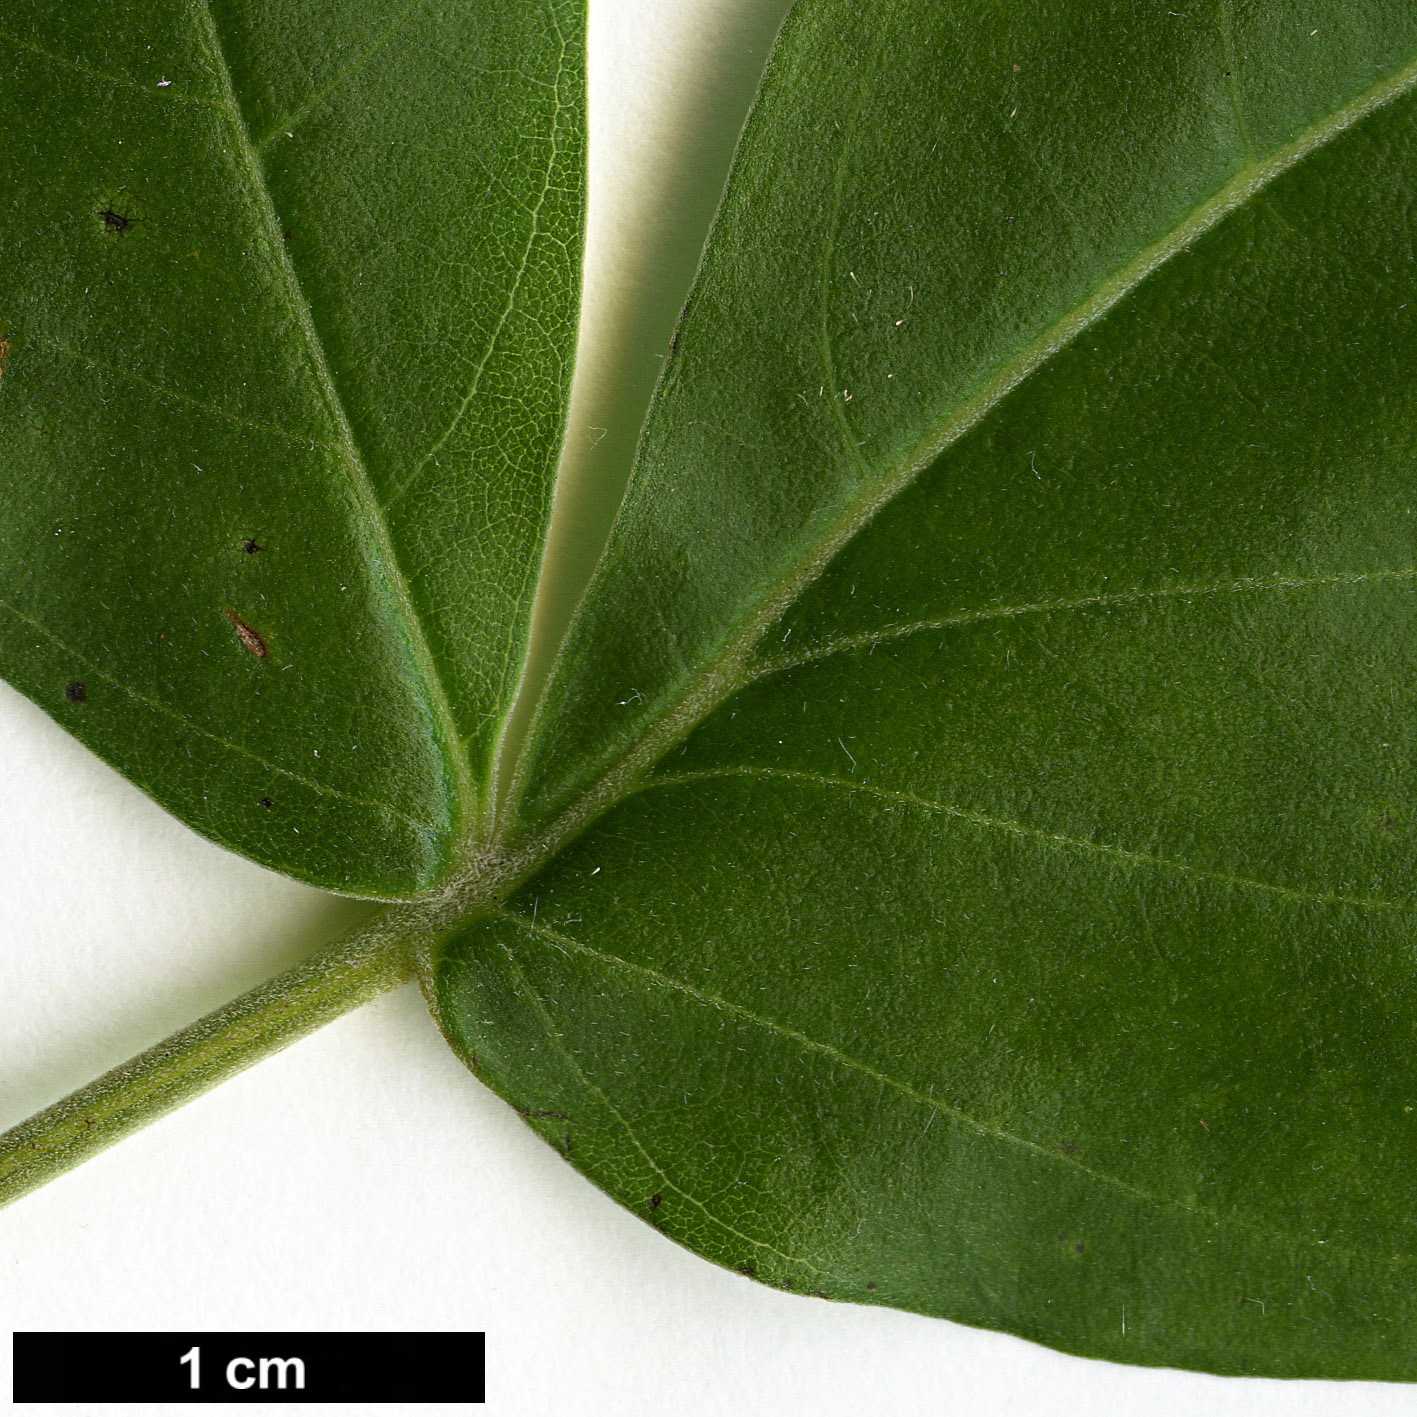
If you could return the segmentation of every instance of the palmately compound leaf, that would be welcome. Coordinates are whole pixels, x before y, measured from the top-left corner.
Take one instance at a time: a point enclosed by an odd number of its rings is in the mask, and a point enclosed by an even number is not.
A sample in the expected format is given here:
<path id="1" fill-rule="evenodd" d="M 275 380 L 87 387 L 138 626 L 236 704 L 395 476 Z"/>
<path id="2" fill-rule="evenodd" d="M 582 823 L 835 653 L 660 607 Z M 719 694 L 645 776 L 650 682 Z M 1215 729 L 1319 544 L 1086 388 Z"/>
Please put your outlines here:
<path id="1" fill-rule="evenodd" d="M 780 40 L 646 427 L 623 515 L 561 658 L 522 778 L 527 829 L 568 847 L 437 959 L 437 1009 L 453 1042 L 576 1166 L 675 1240 L 772 1284 L 999 1327 L 1083 1354 L 1232 1373 L 1417 1377 L 1417 1175 L 1414 614 L 1417 610 L 1416 16 L 1384 3 L 975 7 L 924 0 L 801 0 Z"/>
<path id="2" fill-rule="evenodd" d="M 1417 14 L 1364 2 L 964 6 L 949 0 L 800 0 L 779 41 L 647 422 L 627 503 L 519 755 L 506 747 L 566 399 L 580 226 L 581 21 L 574 4 L 266 5 L 170 0 L 142 20 L 96 5 L 10 7 L 0 21 L 17 220 L 0 279 L 5 674 L 190 823 L 263 862 L 352 893 L 429 898 L 232 1006 L 245 1021 L 271 1003 L 268 1045 L 404 975 L 413 941 L 439 1021 L 460 1055 L 589 1176 L 676 1241 L 772 1284 L 995 1326 L 1084 1354 L 1229 1372 L 1415 1378 L 1414 731 Z M 251 1057 L 201 1024 L 160 1048 L 6 1135 L 0 1199 L 88 1151 L 154 1075 L 178 1098 Z"/>
<path id="3" fill-rule="evenodd" d="M 446 875 L 459 844 L 486 831 L 494 755 L 518 684 L 564 419 L 575 337 L 583 208 L 583 6 L 575 0 L 435 4 L 425 0 L 156 0 L 138 7 L 19 0 L 0 13 L 0 96 L 6 113 L 0 172 L 7 208 L 0 231 L 0 480 L 0 671 L 59 721 L 197 830 L 267 865 L 347 894 L 413 895 Z"/>

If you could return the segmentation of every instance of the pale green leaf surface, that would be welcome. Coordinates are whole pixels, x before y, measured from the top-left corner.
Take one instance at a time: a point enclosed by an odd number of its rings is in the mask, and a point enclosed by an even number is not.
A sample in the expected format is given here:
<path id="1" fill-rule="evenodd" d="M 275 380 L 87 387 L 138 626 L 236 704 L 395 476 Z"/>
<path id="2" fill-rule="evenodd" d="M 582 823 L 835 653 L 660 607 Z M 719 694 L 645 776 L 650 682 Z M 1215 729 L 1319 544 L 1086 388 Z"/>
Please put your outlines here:
<path id="1" fill-rule="evenodd" d="M 136 8 L 11 4 L 0 18 L 0 100 L 5 107 L 0 332 L 9 347 L 0 381 L 0 579 L 0 671 L 193 827 L 265 864 L 351 894 L 408 895 L 439 880 L 458 841 L 481 831 L 494 753 L 518 683 L 564 417 L 574 339 L 583 207 L 583 22 L 577 3 L 440 5 L 421 0 L 320 5 L 170 1 Z M 254 630 L 267 654 L 252 653 L 232 617 Z"/>
<path id="2" fill-rule="evenodd" d="M 567 807 L 548 839 L 580 834 L 486 920 L 447 944 L 437 968 L 438 1012 L 456 1047 L 584 1172 L 677 1241 L 774 1284 L 1000 1327 L 1083 1354 L 1228 1372 L 1410 1379 L 1417 1375 L 1414 874 L 1413 616 L 1417 608 L 1417 271 L 1413 265 L 1417 23 L 1394 6 L 1014 7 L 988 14 L 916 0 L 802 0 L 780 41 L 647 426 L 624 514 L 562 657 L 525 776 L 528 819 Z"/>

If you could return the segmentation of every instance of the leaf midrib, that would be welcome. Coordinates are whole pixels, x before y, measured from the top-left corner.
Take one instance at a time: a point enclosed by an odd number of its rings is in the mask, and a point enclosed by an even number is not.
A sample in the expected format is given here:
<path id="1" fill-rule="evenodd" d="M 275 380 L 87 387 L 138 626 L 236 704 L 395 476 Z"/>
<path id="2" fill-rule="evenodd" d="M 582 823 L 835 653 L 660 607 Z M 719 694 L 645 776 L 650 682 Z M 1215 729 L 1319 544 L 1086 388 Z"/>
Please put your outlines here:
<path id="1" fill-rule="evenodd" d="M 516 852 L 518 875 L 524 879 L 601 816 L 632 794 L 645 773 L 722 703 L 757 677 L 748 667 L 748 659 L 766 633 L 872 519 L 1029 378 L 1141 286 L 1155 272 L 1316 151 L 1417 87 L 1417 61 L 1413 61 L 1313 124 L 1261 162 L 1247 163 L 1233 179 L 1194 207 L 1163 236 L 1146 247 L 1004 363 L 917 442 L 895 468 L 864 487 L 818 544 L 780 579 L 774 590 L 663 715 L 649 724 L 637 740 L 586 789 Z M 515 773 L 513 803 L 524 797 L 529 759 L 525 751 Z"/>
<path id="2" fill-rule="evenodd" d="M 244 173 L 252 212 L 263 232 L 265 244 L 287 309 L 299 330 L 308 366 L 334 423 L 338 452 L 344 464 L 378 562 L 408 633 L 410 647 L 439 725 L 447 762 L 452 769 L 456 800 L 451 803 L 454 836 L 467 832 L 474 803 L 472 774 L 466 746 L 458 729 L 446 683 L 418 613 L 387 521 L 345 408 L 308 301 L 285 244 L 265 172 L 241 108 L 230 69 L 209 0 L 201 0 L 195 12 L 210 51 L 221 100 L 234 137 L 236 162 Z"/>

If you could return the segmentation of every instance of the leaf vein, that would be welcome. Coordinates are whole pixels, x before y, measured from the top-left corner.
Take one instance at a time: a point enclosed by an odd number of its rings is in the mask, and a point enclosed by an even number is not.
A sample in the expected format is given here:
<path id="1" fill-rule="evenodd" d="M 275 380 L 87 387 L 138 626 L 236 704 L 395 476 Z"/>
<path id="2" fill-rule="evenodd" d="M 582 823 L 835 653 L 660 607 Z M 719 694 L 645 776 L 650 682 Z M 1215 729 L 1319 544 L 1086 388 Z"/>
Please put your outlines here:
<path id="1" fill-rule="evenodd" d="M 1117 592 L 1103 592 L 1081 597 L 984 608 L 889 626 L 828 640 L 795 653 L 771 656 L 752 667 L 752 681 L 838 655 L 930 632 L 993 621 L 1142 603 L 1156 600 L 1197 598 L 1271 590 L 1302 590 L 1365 584 L 1398 583 L 1417 580 L 1417 566 L 1360 572 L 1339 572 L 1315 576 L 1257 576 L 1210 584 L 1166 586 Z"/>
<path id="2" fill-rule="evenodd" d="M 634 1130 L 603 1089 L 589 1077 L 567 1044 L 553 1018 L 542 994 L 531 986 L 510 948 L 502 943 L 501 948 L 507 957 L 510 971 L 539 1014 L 548 1037 L 587 1090 L 594 1094 L 613 1117 L 631 1143 L 666 1188 L 679 1196 L 697 1209 L 711 1222 L 745 1243 L 775 1255 L 792 1264 L 826 1277 L 841 1280 L 838 1276 L 804 1259 L 787 1253 L 766 1242 L 745 1234 L 715 1214 L 702 1202 L 675 1182 L 642 1144 Z M 521 916 L 500 907 L 496 913 L 523 927 L 527 922 Z"/>
<path id="3" fill-rule="evenodd" d="M 254 148 L 261 153 L 277 135 L 293 136 L 293 132 L 313 110 L 335 92 L 348 80 L 360 72 L 370 61 L 404 26 L 417 9 L 427 4 L 429 0 L 409 0 L 403 8 L 376 39 L 355 55 L 353 59 L 324 85 L 313 93 L 294 111 L 274 118 L 268 131 L 259 139 L 253 139 Z"/>
<path id="4" fill-rule="evenodd" d="M 1199 866 L 1174 858 L 1036 827 L 930 799 L 911 793 L 805 771 L 749 765 L 739 765 L 649 778 L 641 785 L 641 791 L 730 778 L 757 778 L 801 783 L 868 796 L 959 820 L 988 830 L 1002 832 L 1057 850 L 1082 852 L 1111 859 L 1129 865 L 1168 871 L 1227 886 L 1269 894 L 1298 903 L 1349 906 L 1401 914 L 1417 914 L 1417 904 L 1340 893 L 1307 891 L 1242 875 Z"/>
<path id="5" fill-rule="evenodd" d="M 531 210 L 527 239 L 503 309 L 477 364 L 458 408 L 450 422 L 406 479 L 389 497 L 383 507 L 387 513 L 420 480 L 430 463 L 436 464 L 436 456 L 461 424 L 477 394 L 483 376 L 515 309 L 540 231 L 541 215 L 550 194 L 560 148 L 558 140 L 559 124 L 563 109 L 558 81 L 565 70 L 566 46 L 557 24 L 555 26 L 561 45 L 550 130 L 550 152 L 540 192 Z"/>
<path id="6" fill-rule="evenodd" d="M 257 432 L 274 434 L 301 447 L 322 449 L 332 452 L 342 451 L 337 445 L 293 432 L 276 424 L 245 418 L 173 387 L 145 377 L 128 368 L 92 357 L 50 337 L 21 333 L 25 340 L 44 346 L 76 362 L 114 375 L 127 381 L 147 388 L 160 396 L 201 410 L 236 426 Z"/>
<path id="7" fill-rule="evenodd" d="M 729 1013 L 834 1062 L 983 1137 L 1021 1149 L 1057 1167 L 1079 1173 L 1140 1202 L 1163 1209 L 1175 1209 L 1201 1220 L 1295 1248 L 1321 1248 L 1325 1255 L 1382 1263 L 1398 1269 L 1417 1262 L 1417 1255 L 1382 1256 L 1306 1236 L 1296 1236 L 1254 1224 L 1211 1208 L 1155 1193 L 1115 1175 L 1090 1166 L 1074 1157 L 993 1125 L 839 1049 L 780 1022 L 654 968 L 608 953 L 503 906 L 494 911 L 528 935 L 642 978 L 663 989 L 680 993 L 705 1007 Z"/>
<path id="8" fill-rule="evenodd" d="M 634 791 L 648 770 L 711 712 L 755 677 L 748 660 L 768 630 L 884 507 L 903 492 L 952 446 L 989 416 L 1017 388 L 1142 285 L 1146 279 L 1312 153 L 1417 86 L 1416 62 L 1377 82 L 1347 104 L 1313 124 L 1262 162 L 1247 165 L 1229 182 L 1196 205 L 1180 222 L 1101 282 L 1080 303 L 1059 317 L 961 399 L 931 432 L 922 437 L 889 474 L 866 485 L 818 543 L 778 580 L 753 614 L 728 636 L 718 654 L 683 687 L 678 697 L 602 775 L 550 825 L 534 845 L 536 851 L 553 850 Z"/>
<path id="9" fill-rule="evenodd" d="M 328 786 L 314 779 L 281 766 L 239 743 L 203 727 L 175 708 L 141 692 L 111 673 L 99 667 L 96 661 L 69 643 L 42 623 L 6 600 L 0 598 L 0 608 L 42 635 L 84 668 L 86 674 L 105 682 L 147 708 L 179 722 L 186 729 L 258 764 L 281 777 L 299 783 L 319 795 L 375 809 L 404 822 L 419 831 L 434 836 L 441 835 L 443 828 L 416 818 L 386 802 L 359 797 Z"/>
<path id="10" fill-rule="evenodd" d="M 220 106 L 213 102 L 190 95 L 171 85 L 161 89 L 147 87 L 128 76 L 97 68 L 72 57 L 63 55 L 0 27 L 0 40 L 44 59 L 75 74 L 117 87 L 131 89 L 165 103 L 176 102 L 221 112 Z"/>
<path id="11" fill-rule="evenodd" d="M 472 801 L 471 768 L 440 667 L 429 643 L 399 559 L 392 532 L 377 497 L 298 276 L 292 264 L 258 152 L 253 145 L 211 8 L 211 0 L 202 0 L 195 13 L 210 50 L 236 146 L 232 156 L 245 181 L 254 217 L 263 230 L 274 276 L 300 334 L 308 368 L 325 401 L 335 428 L 351 488 L 373 543 L 374 560 L 400 613 L 410 647 L 440 728 L 445 759 L 453 774 L 458 809 L 466 809 Z"/>
<path id="12" fill-rule="evenodd" d="M 1233 0 L 1220 0 L 1218 15 L 1222 39 L 1230 67 L 1225 72 L 1229 99 L 1236 128 L 1247 162 L 1255 162 L 1255 151 L 1252 135 L 1242 104 L 1238 79 L 1238 58 L 1235 46 L 1233 20 Z"/>
<path id="13" fill-rule="evenodd" d="M 878 54 L 869 65 L 863 62 L 855 104 L 847 130 L 841 137 L 841 147 L 836 166 L 831 214 L 826 224 L 819 275 L 819 341 L 826 395 L 833 420 L 854 463 L 868 476 L 875 476 L 875 470 L 862 452 L 861 443 L 847 411 L 850 391 L 842 386 L 835 345 L 829 323 L 832 270 L 845 212 L 845 192 L 847 175 L 855 160 L 859 141 L 860 121 L 873 87 L 869 75 L 877 66 Z"/>

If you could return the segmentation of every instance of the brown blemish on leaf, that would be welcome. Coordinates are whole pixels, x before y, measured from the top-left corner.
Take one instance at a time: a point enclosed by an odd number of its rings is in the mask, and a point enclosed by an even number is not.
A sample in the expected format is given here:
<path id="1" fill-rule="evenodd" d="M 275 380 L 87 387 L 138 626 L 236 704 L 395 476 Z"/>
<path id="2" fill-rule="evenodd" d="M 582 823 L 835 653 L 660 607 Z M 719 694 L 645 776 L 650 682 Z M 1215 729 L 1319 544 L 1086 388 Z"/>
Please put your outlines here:
<path id="1" fill-rule="evenodd" d="M 1066 1155 L 1074 1155 L 1077 1151 L 1077 1144 L 1070 1139 L 1066 1139 L 1059 1140 L 1058 1149 Z"/>
<path id="2" fill-rule="evenodd" d="M 648 1204 L 649 1211 L 653 1212 L 658 1209 L 662 1202 L 662 1196 L 658 1193 L 654 1193 L 650 1198 Z"/>
<path id="3" fill-rule="evenodd" d="M 67 701 L 81 706 L 87 702 L 87 692 L 84 684 L 77 680 L 71 680 L 65 685 L 64 694 Z"/>
<path id="4" fill-rule="evenodd" d="M 242 543 L 242 549 L 245 554 L 250 555 L 256 554 L 266 549 L 253 538 L 245 538 Z"/>
<path id="5" fill-rule="evenodd" d="M 4 370 L 4 363 L 9 353 L 9 347 L 8 340 L 4 338 L 0 338 L 0 378 L 3 378 Z"/>
<path id="6" fill-rule="evenodd" d="M 121 235 L 127 232 L 133 224 L 133 218 L 117 211 L 110 206 L 94 213 L 102 223 L 105 230 L 115 235 Z"/>
<path id="7" fill-rule="evenodd" d="M 226 608 L 222 613 L 232 626 L 244 647 L 255 657 L 264 659 L 268 652 L 266 644 L 261 635 L 231 610 Z"/>
<path id="8" fill-rule="evenodd" d="M 273 808 L 274 802 L 268 797 L 263 796 L 262 798 L 258 799 L 258 806 L 267 809 Z"/>

